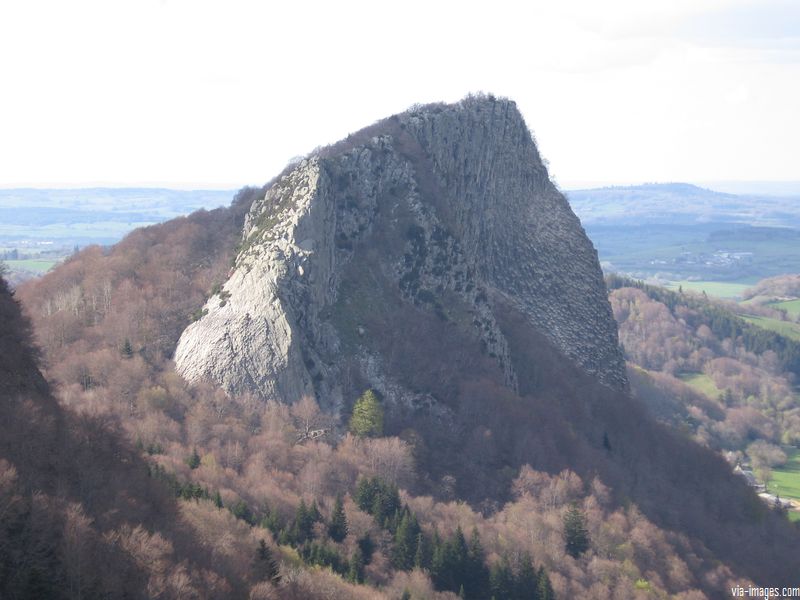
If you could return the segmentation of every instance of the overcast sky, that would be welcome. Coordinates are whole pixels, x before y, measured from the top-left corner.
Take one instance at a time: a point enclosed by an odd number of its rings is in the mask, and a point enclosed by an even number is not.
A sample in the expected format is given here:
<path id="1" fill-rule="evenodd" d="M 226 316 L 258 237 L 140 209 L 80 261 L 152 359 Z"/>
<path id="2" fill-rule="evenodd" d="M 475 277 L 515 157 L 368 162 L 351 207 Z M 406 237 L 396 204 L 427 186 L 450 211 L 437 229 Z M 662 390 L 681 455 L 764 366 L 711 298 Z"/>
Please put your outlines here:
<path id="1" fill-rule="evenodd" d="M 416 103 L 458 100 L 469 92 L 484 91 L 510 97 L 517 102 L 560 186 L 651 181 L 800 180 L 800 2 L 793 0 L 649 0 L 514 2 L 367 1 L 279 2 L 136 0 L 67 1 L 3 0 L 0 4 L 0 186 L 31 185 L 132 184 L 233 187 L 266 182 L 291 159 Z"/>

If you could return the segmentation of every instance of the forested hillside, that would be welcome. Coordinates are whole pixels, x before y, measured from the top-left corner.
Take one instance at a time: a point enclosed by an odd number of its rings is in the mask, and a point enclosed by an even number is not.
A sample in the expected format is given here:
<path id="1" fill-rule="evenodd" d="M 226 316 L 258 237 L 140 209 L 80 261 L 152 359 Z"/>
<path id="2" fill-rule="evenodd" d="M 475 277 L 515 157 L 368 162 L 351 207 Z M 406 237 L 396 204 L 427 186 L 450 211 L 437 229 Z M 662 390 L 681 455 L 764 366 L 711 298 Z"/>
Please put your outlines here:
<path id="1" fill-rule="evenodd" d="M 54 381 L 61 402 L 76 419 L 97 420 L 120 429 L 149 465 L 150 480 L 127 479 L 133 488 L 159 489 L 159 480 L 172 490 L 185 526 L 218 564 L 230 565 L 221 573 L 234 596 L 303 598 L 340 597 L 435 598 L 464 590 L 465 597 L 482 598 L 489 588 L 497 598 L 547 598 L 551 588 L 555 597 L 647 597 L 653 593 L 669 593 L 681 598 L 700 598 L 741 579 L 694 538 L 659 527 L 635 504 L 619 505 L 617 492 L 580 465 L 591 457 L 578 441 L 554 428 L 537 426 L 538 468 L 513 469 L 515 449 L 505 446 L 515 421 L 524 428 L 558 420 L 558 412 L 580 411 L 576 404 L 554 405 L 556 387 L 539 401 L 525 400 L 527 416 L 511 407 L 520 401 L 492 384 L 472 385 L 470 395 L 480 402 L 464 408 L 470 466 L 459 466 L 465 477 L 499 469 L 507 489 L 480 506 L 469 507 L 455 498 L 456 477 L 448 475 L 434 485 L 435 497 L 415 495 L 414 490 L 431 488 L 428 466 L 443 449 L 426 447 L 412 429 L 391 437 L 328 434 L 319 439 L 297 442 L 306 432 L 330 428 L 330 419 L 308 398 L 292 407 L 226 395 L 207 385 L 188 386 L 174 372 L 167 358 L 180 330 L 227 267 L 237 242 L 236 221 L 253 192 L 244 192 L 227 212 L 204 213 L 137 232 L 109 251 L 91 247 L 76 255 L 68 264 L 18 292 L 36 322 L 37 334 L 45 352 L 48 377 Z M 620 416 L 618 428 L 599 433 L 597 453 L 627 452 L 623 438 L 635 425 Z M 161 575 L 142 575 L 152 587 L 178 571 L 169 566 L 170 555 L 180 562 L 195 554 L 176 545 L 163 552 Z M 772 531 L 770 512 L 754 499 L 749 509 L 763 531 Z M 577 388 L 600 399 L 603 395 L 583 381 Z M 625 474 L 608 472 L 606 481 L 623 483 Z M 543 388 L 543 373 L 525 385 Z M 665 518 L 654 502 L 644 512 Z M 371 588 L 354 587 L 347 581 L 367 583 Z M 87 461 L 100 451 L 87 447 Z M 654 473 L 649 488 L 663 477 Z M 698 481 L 694 492 L 707 495 Z M 566 468 L 573 461 L 581 475 Z M 149 537 L 137 542 L 149 548 Z M 687 505 L 686 514 L 701 510 Z M 497 417 L 510 409 L 510 419 Z M 577 389 L 562 391 L 574 398 Z"/>
<path id="2" fill-rule="evenodd" d="M 756 441 L 769 442 L 776 451 L 781 444 L 795 446 L 800 442 L 800 405 L 795 387 L 800 370 L 800 342 L 746 321 L 740 313 L 762 311 L 765 317 L 786 317 L 769 306 L 743 305 L 710 299 L 704 295 L 671 291 L 616 276 L 608 276 L 607 280 L 611 293 L 611 303 L 620 328 L 620 342 L 624 345 L 626 357 L 635 367 L 630 370 L 633 390 L 649 403 L 659 417 L 680 428 L 688 430 L 697 440 L 714 448 L 742 453 Z"/>
<path id="3" fill-rule="evenodd" d="M 759 281 L 758 284 L 750 288 L 743 294 L 744 300 L 754 301 L 762 304 L 766 303 L 779 305 L 783 302 L 797 301 L 800 296 L 800 275 L 794 274 L 788 274 L 769 278 Z"/>
<path id="4" fill-rule="evenodd" d="M 0 597 L 12 599 L 109 597 L 154 598 L 210 598 L 243 595 L 250 580 L 257 582 L 259 576 L 232 556 L 216 553 L 203 544 L 184 510 L 165 487 L 148 475 L 149 465 L 121 436 L 116 421 L 97 415 L 77 414 L 59 407 L 38 370 L 29 328 L 4 280 L 0 279 L 0 313 L 3 328 L 0 334 Z M 258 537 L 243 529 L 237 530 L 232 518 L 229 529 L 238 546 L 249 554 L 258 547 Z"/>

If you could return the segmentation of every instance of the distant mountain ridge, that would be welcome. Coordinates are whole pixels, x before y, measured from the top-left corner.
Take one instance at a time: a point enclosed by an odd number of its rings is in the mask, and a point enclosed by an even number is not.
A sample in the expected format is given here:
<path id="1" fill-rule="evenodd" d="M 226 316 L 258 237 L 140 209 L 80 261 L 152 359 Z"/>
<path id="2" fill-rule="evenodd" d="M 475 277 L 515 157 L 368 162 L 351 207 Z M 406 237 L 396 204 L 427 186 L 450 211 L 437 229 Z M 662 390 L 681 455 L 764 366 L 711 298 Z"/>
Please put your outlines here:
<path id="1" fill-rule="evenodd" d="M 107 187 L 69 189 L 47 188 L 0 188 L 0 245 L 20 239 L 59 241 L 82 244 L 87 242 L 112 243 L 117 241 L 133 227 L 156 223 L 201 209 L 211 209 L 228 204 L 234 190 L 187 190 L 135 187 L 123 188 Z"/>
<path id="2" fill-rule="evenodd" d="M 582 193 L 609 190 L 625 191 L 640 190 L 662 192 L 669 192 L 689 194 L 719 194 L 729 196 L 733 196 L 734 194 L 716 191 L 705 187 L 683 182 L 654 182 L 635 185 L 613 185 L 597 187 L 585 187 L 570 189 L 564 192 L 568 194 L 575 193 Z"/>
<path id="3" fill-rule="evenodd" d="M 779 227 L 800 227 L 800 204 L 797 197 L 788 197 L 761 195 L 739 195 L 720 192 L 686 183 L 653 183 L 634 186 L 619 186 L 591 189 L 571 190 L 566 192 L 572 207 L 585 225 L 622 224 L 676 224 L 735 223 Z"/>
<path id="4" fill-rule="evenodd" d="M 666 183 L 567 191 L 566 196 L 598 250 L 605 271 L 624 273 L 637 278 L 658 278 L 664 280 L 699 280 L 752 282 L 765 277 L 800 271 L 800 246 L 797 241 L 800 230 L 800 197 L 728 194 L 684 183 Z"/>

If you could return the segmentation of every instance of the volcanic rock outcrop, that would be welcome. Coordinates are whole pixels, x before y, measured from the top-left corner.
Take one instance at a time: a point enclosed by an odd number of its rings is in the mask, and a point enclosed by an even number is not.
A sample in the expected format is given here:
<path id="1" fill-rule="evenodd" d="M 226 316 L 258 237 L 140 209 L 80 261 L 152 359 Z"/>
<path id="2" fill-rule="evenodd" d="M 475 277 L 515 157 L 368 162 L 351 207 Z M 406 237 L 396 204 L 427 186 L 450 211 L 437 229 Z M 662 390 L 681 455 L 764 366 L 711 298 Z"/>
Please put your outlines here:
<path id="1" fill-rule="evenodd" d="M 183 332 L 174 357 L 179 372 L 188 380 L 210 379 L 232 393 L 248 392 L 289 402 L 309 393 L 333 409 L 341 403 L 343 380 L 354 372 L 393 403 L 437 403 L 426 390 L 413 390 L 390 373 L 389 345 L 369 343 L 375 337 L 385 340 L 397 334 L 380 326 L 406 307 L 414 307 L 405 325 L 413 328 L 414 314 L 432 314 L 475 341 L 482 354 L 495 361 L 505 384 L 514 389 L 518 382 L 508 341 L 497 321 L 496 307 L 499 302 L 517 312 L 567 358 L 611 388 L 627 386 L 616 330 L 596 252 L 566 200 L 552 183 L 525 122 L 513 101 L 489 97 L 470 97 L 454 105 L 432 104 L 386 119 L 289 167 L 251 207 L 243 232 L 241 246 L 228 280 L 218 287 L 198 318 Z"/>

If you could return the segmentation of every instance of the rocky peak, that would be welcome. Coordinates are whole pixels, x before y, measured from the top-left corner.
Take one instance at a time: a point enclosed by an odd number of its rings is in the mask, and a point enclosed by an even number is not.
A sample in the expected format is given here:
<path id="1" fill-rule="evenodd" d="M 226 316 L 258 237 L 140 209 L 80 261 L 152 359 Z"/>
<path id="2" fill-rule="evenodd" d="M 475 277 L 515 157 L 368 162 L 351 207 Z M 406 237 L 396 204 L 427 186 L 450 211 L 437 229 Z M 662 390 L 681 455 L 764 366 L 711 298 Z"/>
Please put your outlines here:
<path id="1" fill-rule="evenodd" d="M 614 322 L 595 251 L 562 194 L 552 184 L 524 120 L 512 101 L 472 97 L 454 105 L 432 104 L 388 118 L 292 166 L 269 189 L 263 198 L 253 203 L 244 228 L 241 247 L 229 278 L 206 303 L 203 316 L 184 331 L 174 356 L 178 370 L 189 380 L 210 379 L 232 392 L 251 392 L 289 402 L 310 393 L 331 407 L 338 407 L 352 377 L 359 377 L 397 404 L 434 406 L 438 399 L 430 390 L 412 389 L 392 365 L 398 363 L 388 337 L 413 330 L 424 345 L 426 333 L 414 328 L 430 314 L 467 339 L 495 362 L 505 384 L 514 389 L 518 383 L 508 342 L 497 322 L 496 302 L 512 307 L 577 365 L 611 387 L 625 387 L 626 379 Z M 382 328 L 403 313 L 399 332 Z"/>

